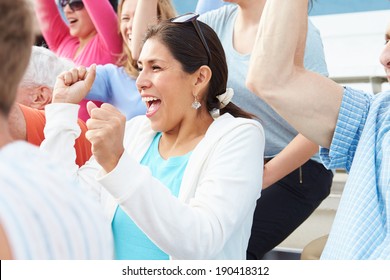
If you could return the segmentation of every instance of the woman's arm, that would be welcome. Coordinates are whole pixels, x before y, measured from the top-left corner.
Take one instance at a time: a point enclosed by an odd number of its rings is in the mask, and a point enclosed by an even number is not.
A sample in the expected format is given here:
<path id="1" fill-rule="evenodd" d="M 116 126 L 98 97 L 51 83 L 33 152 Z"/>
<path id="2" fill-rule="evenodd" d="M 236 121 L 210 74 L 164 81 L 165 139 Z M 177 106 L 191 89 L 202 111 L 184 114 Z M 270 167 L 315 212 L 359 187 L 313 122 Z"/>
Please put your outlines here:
<path id="1" fill-rule="evenodd" d="M 106 64 L 104 65 L 97 65 L 96 70 L 96 76 L 92 86 L 85 98 L 89 100 L 94 100 L 106 103 L 112 103 L 110 95 L 114 93 L 110 93 L 109 86 L 110 64 Z M 118 92 L 117 94 L 124 94 L 119 92 Z"/>
<path id="2" fill-rule="evenodd" d="M 157 17 L 157 4 L 159 0 L 138 0 L 136 10 L 134 15 L 132 31 L 132 36 L 130 49 L 134 60 L 137 61 L 142 48 L 142 41 L 149 25 L 156 24 L 158 20 Z"/>
<path id="3" fill-rule="evenodd" d="M 264 147 L 264 136 L 262 130 L 253 125 L 242 125 L 221 138 L 208 155 L 206 162 L 193 162 L 199 158 L 194 149 L 192 163 L 184 173 L 193 172 L 201 175 L 186 181 L 184 175 L 181 188 L 190 189 L 195 188 L 195 195 L 185 202 L 176 198 L 161 182 L 153 178 L 148 168 L 141 165 L 128 154 L 123 154 L 116 168 L 107 174 L 102 174 L 99 180 L 104 187 L 119 203 L 124 210 L 156 245 L 175 259 L 210 259 L 215 257 L 227 243 L 235 231 L 247 226 L 251 222 L 256 201 L 259 196 L 262 177 L 263 163 L 258 159 L 263 157 Z M 204 169 L 194 171 L 194 166 Z M 186 183 L 197 185 L 194 186 L 182 185 Z"/>
<path id="4" fill-rule="evenodd" d="M 274 0 L 266 2 L 250 63 L 247 79 L 247 85 L 249 89 L 262 98 L 301 133 L 314 142 L 324 147 L 329 147 L 331 142 L 337 119 L 343 92 L 343 88 L 329 79 L 304 69 L 303 62 L 308 21 L 307 16 L 308 0 L 293 1 Z"/>
<path id="5" fill-rule="evenodd" d="M 56 52 L 61 43 L 63 43 L 65 39 L 70 38 L 69 29 L 65 22 L 63 20 L 58 10 L 57 3 L 56 5 L 55 0 L 35 0 L 34 6 L 37 18 L 42 34 L 50 49 Z"/>
<path id="6" fill-rule="evenodd" d="M 302 135 L 298 134 L 280 153 L 271 160 L 265 164 L 264 169 L 263 186 L 263 190 L 281 179 L 293 171 L 301 166 L 311 158 L 314 154 L 318 152 L 319 146 L 306 138 Z"/>
<path id="7" fill-rule="evenodd" d="M 108 0 L 83 0 L 84 5 L 94 25 L 98 35 L 103 43 L 105 44 L 105 48 L 113 54 L 120 54 L 122 50 L 122 38 L 119 32 L 118 27 L 118 23 L 117 16 L 112 6 Z"/>
<path id="8" fill-rule="evenodd" d="M 69 177 L 78 182 L 87 189 L 91 190 L 95 194 L 97 199 L 99 199 L 100 184 L 96 182 L 95 176 L 101 167 L 93 158 L 80 168 L 76 163 L 76 158 L 75 141 L 80 135 L 81 129 L 78 123 L 78 113 L 79 107 L 78 103 L 83 99 L 90 88 L 95 77 L 96 71 L 95 64 L 86 71 L 85 67 L 80 67 L 64 73 L 58 76 L 54 87 L 52 104 L 48 104 L 45 108 L 46 119 L 46 123 L 44 131 L 45 139 L 39 148 L 50 154 L 52 158 L 56 160 L 59 165 L 63 166 L 63 169 Z"/>

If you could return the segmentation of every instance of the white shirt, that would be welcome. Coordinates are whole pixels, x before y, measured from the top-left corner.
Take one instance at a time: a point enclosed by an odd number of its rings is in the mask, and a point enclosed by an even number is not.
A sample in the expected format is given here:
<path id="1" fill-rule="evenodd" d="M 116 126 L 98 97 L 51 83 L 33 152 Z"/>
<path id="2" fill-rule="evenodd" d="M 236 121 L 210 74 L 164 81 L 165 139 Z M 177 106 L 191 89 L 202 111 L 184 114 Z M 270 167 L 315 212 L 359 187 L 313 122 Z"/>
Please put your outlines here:
<path id="1" fill-rule="evenodd" d="M 212 123 L 205 136 L 192 152 L 182 180 L 178 197 L 174 197 L 164 185 L 152 176 L 148 168 L 139 164 L 156 133 L 151 129 L 149 120 L 144 116 L 138 116 L 127 122 L 124 144 L 125 152 L 114 170 L 106 174 L 93 158 L 78 170 L 74 162 L 75 154 L 73 146 L 74 138 L 78 136 L 79 130 L 76 120 L 78 107 L 74 104 L 49 104 L 45 109 L 47 121 L 45 131 L 45 140 L 41 148 L 56 154 L 66 166 L 70 176 L 76 177 L 79 182 L 90 188 L 102 204 L 108 216 L 112 218 L 118 203 L 153 242 L 173 259 L 245 259 L 252 223 L 254 210 L 261 191 L 263 169 L 264 135 L 262 127 L 257 121 L 240 118 L 235 118 L 228 114 L 224 114 Z"/>
<path id="2" fill-rule="evenodd" d="M 113 255 L 113 245 L 110 224 L 101 211 L 101 207 L 73 182 L 69 180 L 59 167 L 53 163 L 50 158 L 36 147 L 24 142 L 15 142 L 0 148 L 0 223 L 4 230 L 11 248 L 13 259 L 33 259 L 47 260 L 54 259 L 111 259 Z"/>

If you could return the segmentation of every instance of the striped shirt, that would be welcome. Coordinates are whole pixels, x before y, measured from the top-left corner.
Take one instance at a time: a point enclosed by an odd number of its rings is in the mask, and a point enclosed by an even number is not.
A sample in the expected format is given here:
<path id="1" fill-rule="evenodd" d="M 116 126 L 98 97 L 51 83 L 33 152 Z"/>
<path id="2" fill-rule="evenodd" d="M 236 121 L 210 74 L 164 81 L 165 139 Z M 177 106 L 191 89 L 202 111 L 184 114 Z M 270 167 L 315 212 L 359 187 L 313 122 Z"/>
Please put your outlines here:
<path id="1" fill-rule="evenodd" d="M 338 119 L 330 150 L 321 149 L 321 156 L 327 168 L 346 168 L 349 174 L 331 231 L 321 259 L 390 259 L 390 175 L 390 92 L 384 92 L 375 96 L 369 95 L 349 88 L 345 88 Z"/>
<path id="2" fill-rule="evenodd" d="M 24 142 L 15 142 L 0 149 L 0 223 L 4 230 L 11 248 L 13 259 L 111 259 L 113 255 L 113 246 L 110 222 L 103 216 L 99 204 L 91 199 L 79 188 L 68 180 L 54 163 L 36 147 Z"/>

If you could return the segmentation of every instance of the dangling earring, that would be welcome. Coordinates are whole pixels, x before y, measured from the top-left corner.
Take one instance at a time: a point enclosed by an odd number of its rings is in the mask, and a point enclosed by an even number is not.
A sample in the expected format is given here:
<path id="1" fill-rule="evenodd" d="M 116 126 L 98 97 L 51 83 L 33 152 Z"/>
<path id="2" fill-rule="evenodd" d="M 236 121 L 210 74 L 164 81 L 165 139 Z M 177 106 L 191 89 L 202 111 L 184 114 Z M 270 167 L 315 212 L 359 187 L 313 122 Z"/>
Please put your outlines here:
<path id="1" fill-rule="evenodd" d="M 201 103 L 197 100 L 197 96 L 194 96 L 195 99 L 193 103 L 192 104 L 192 108 L 196 109 L 196 110 L 200 108 L 201 107 Z"/>

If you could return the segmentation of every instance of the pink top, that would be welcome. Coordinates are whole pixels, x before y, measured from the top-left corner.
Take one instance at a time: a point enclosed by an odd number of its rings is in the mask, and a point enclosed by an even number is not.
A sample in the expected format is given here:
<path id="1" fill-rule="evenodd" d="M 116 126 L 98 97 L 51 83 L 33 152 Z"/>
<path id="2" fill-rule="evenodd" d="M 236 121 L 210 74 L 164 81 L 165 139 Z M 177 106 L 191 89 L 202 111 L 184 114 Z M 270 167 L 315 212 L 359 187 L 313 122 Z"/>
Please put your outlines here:
<path id="1" fill-rule="evenodd" d="M 75 54 L 79 45 L 79 41 L 77 37 L 71 36 L 67 24 L 63 21 L 62 17 L 54 0 L 36 0 L 35 4 L 36 8 L 36 13 L 40 26 L 42 34 L 50 49 L 58 55 L 64 57 L 71 59 L 78 65 L 89 66 L 94 63 L 99 64 L 116 63 L 119 55 L 122 50 L 122 39 L 118 31 L 117 17 L 115 12 L 108 0 L 83 0 L 84 5 L 95 27 L 97 34 L 88 42 L 76 58 Z M 86 104 L 87 100 L 83 100 L 80 105 L 79 117 L 85 121 L 90 117 L 86 109 Z"/>

